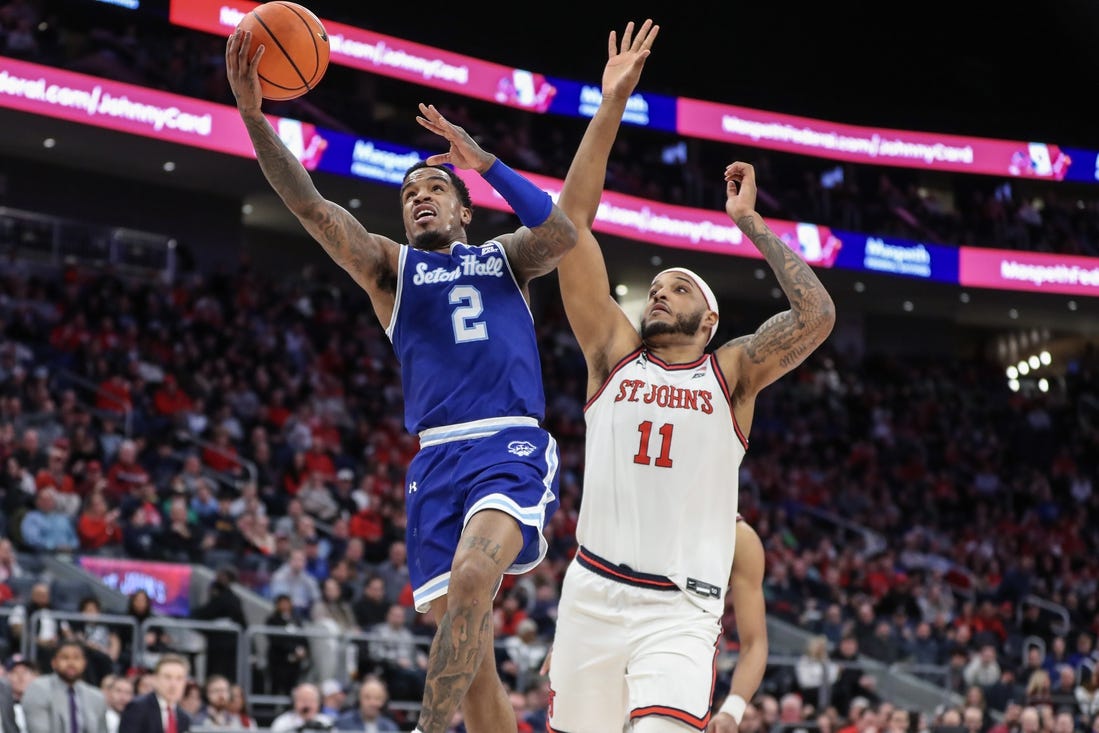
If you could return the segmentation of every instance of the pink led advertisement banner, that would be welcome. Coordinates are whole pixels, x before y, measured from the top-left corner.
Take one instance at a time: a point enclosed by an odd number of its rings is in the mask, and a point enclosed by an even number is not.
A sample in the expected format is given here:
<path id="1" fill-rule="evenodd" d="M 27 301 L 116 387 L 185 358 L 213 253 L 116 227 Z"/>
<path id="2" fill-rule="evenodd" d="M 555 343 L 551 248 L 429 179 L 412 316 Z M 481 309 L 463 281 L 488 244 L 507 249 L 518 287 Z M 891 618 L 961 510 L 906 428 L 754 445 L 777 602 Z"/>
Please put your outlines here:
<path id="1" fill-rule="evenodd" d="M 8 108 L 253 159 L 255 153 L 236 108 L 0 57 L 0 107 Z M 1099 259 L 968 247 L 932 246 L 836 230 L 810 223 L 769 220 L 769 225 L 783 241 L 812 265 L 922 277 L 966 286 L 1099 297 Z M 723 212 L 675 206 L 607 191 L 602 200 L 593 227 L 601 232 L 672 248 L 758 259 L 762 256 Z M 408 165 L 437 151 L 417 151 L 393 143 L 359 138 L 287 118 L 268 116 L 280 137 L 307 169 L 397 185 Z M 476 205 L 509 212 L 511 208 L 480 176 L 463 172 Z M 556 199 L 563 181 L 527 173 L 533 181 Z"/>
<path id="2" fill-rule="evenodd" d="M 648 125 L 687 136 L 854 163 L 939 170 L 973 174 L 1036 178 L 1050 181 L 1087 180 L 1086 161 L 1072 160 L 1088 154 L 1041 142 L 1015 141 L 857 126 L 687 98 L 669 98 L 669 119 L 652 118 Z M 474 98 L 541 113 L 549 111 L 578 114 L 572 103 L 554 104 L 555 95 L 571 98 L 573 83 L 330 21 L 323 21 L 330 35 L 332 62 Z M 227 36 L 245 15 L 259 4 L 245 0 L 170 0 L 170 22 L 191 29 Z M 656 109 L 659 95 L 644 95 Z"/>
<path id="3" fill-rule="evenodd" d="M 1085 257 L 965 247 L 960 249 L 959 282 L 963 286 L 1099 297 L 1099 259 Z"/>
<path id="4" fill-rule="evenodd" d="M 0 56 L 0 106 L 22 111 L 242 157 L 255 158 L 254 149 L 236 108 L 137 86 L 24 62 Z M 268 114 L 268 119 L 283 141 L 309 170 L 317 169 L 328 142 L 315 125 Z"/>
<path id="5" fill-rule="evenodd" d="M 677 104 L 677 128 L 681 134 L 736 144 L 859 163 L 953 171 L 974 174 L 1005 175 L 1056 180 L 1063 180 L 1072 161 L 1064 151 L 1052 145 L 855 126 L 679 97 Z"/>
<path id="6" fill-rule="evenodd" d="M 322 19 L 330 41 L 332 62 L 383 75 L 445 90 L 462 95 L 543 113 L 551 103 L 556 89 L 543 76 L 335 22 Z M 243 0 L 171 0 L 170 20 L 173 24 L 228 37 L 244 16 L 260 4 Z"/>
<path id="7" fill-rule="evenodd" d="M 762 255 L 722 211 L 713 211 L 664 204 L 654 201 L 606 191 L 603 196 L 593 228 L 597 231 L 673 248 L 715 253 L 728 256 L 762 259 Z M 777 220 L 767 220 L 774 232 L 811 264 L 827 268 L 833 265 L 841 247 L 841 241 L 826 226 Z M 503 211 L 512 211 L 507 203 L 479 176 L 462 172 L 475 204 Z M 557 200 L 563 182 L 556 179 L 524 172 L 526 176 Z"/>
<path id="8" fill-rule="evenodd" d="M 0 106 L 41 115 L 245 157 L 255 157 L 251 143 L 235 108 L 90 76 L 0 57 Z"/>

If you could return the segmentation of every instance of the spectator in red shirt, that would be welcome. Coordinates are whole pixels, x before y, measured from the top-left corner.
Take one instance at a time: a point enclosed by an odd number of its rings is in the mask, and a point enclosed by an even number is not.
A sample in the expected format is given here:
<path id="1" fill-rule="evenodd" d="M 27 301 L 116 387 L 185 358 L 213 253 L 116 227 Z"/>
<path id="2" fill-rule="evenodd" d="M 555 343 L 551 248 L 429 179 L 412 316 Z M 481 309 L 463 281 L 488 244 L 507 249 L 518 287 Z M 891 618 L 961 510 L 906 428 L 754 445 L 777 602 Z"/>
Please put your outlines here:
<path id="1" fill-rule="evenodd" d="M 90 460 L 84 466 L 83 475 L 77 483 L 77 493 L 83 497 L 87 497 L 91 494 L 98 491 L 105 491 L 108 487 L 107 478 L 103 472 L 102 463 L 98 460 Z"/>
<path id="2" fill-rule="evenodd" d="M 66 468 L 69 454 L 69 441 L 65 438 L 59 438 L 49 447 L 47 465 L 38 471 L 35 478 L 36 489 L 53 488 L 57 493 L 57 506 L 59 511 L 71 517 L 75 517 L 80 509 L 80 498 L 77 492 L 75 480 Z"/>
<path id="3" fill-rule="evenodd" d="M 161 385 L 154 393 L 154 409 L 159 416 L 173 417 L 181 413 L 187 412 L 193 409 L 193 400 L 179 387 L 175 377 L 170 374 L 165 376 Z"/>
<path id="4" fill-rule="evenodd" d="M 985 600 L 980 605 L 971 625 L 971 629 L 974 635 L 986 635 L 985 643 L 1004 644 L 1008 636 L 1006 628 L 999 614 L 996 606 L 991 600 Z"/>
<path id="5" fill-rule="evenodd" d="M 503 638 L 514 636 L 518 633 L 518 625 L 528 617 L 521 605 L 518 593 L 512 592 L 505 596 L 501 605 L 494 613 L 496 621 L 498 638 Z"/>
<path id="6" fill-rule="evenodd" d="M 232 474 L 236 473 L 240 466 L 237 449 L 232 443 L 229 431 L 222 427 L 217 427 L 215 431 L 213 445 L 204 447 L 202 454 L 203 463 L 210 468 L 219 472 Z"/>
<path id="7" fill-rule="evenodd" d="M 286 405 L 285 391 L 279 388 L 272 390 L 268 405 L 263 409 L 266 416 L 266 421 L 275 431 L 280 431 L 292 414 Z"/>
<path id="8" fill-rule="evenodd" d="M 335 480 L 336 474 L 336 468 L 327 448 L 327 441 L 318 431 L 314 431 L 311 446 L 305 454 L 305 464 L 308 473 L 319 474 L 322 480 L 327 482 Z"/>
<path id="9" fill-rule="evenodd" d="M 299 451 L 294 453 L 292 460 L 291 465 L 287 467 L 282 476 L 282 485 L 287 494 L 291 496 L 296 496 L 299 492 L 303 484 L 310 475 L 310 472 L 306 465 L 305 456 L 305 452 Z"/>
<path id="10" fill-rule="evenodd" d="M 115 322 L 111 317 L 106 316 L 101 319 L 99 328 L 93 336 L 95 343 L 99 346 L 102 351 L 109 351 L 117 347 L 122 337 L 116 329 Z"/>
<path id="11" fill-rule="evenodd" d="M 73 352 L 85 345 L 91 340 L 91 335 L 86 323 L 86 317 L 82 312 L 76 312 L 71 320 L 63 320 L 51 330 L 50 343 L 57 350 L 67 352 Z"/>
<path id="12" fill-rule="evenodd" d="M 77 533 L 80 540 L 81 548 L 85 550 L 96 550 L 109 545 L 119 544 L 122 538 L 121 531 L 117 523 L 119 516 L 119 509 L 109 509 L 106 499 L 99 493 L 93 493 L 86 501 L 85 508 L 77 523 Z"/>
<path id="13" fill-rule="evenodd" d="M 386 539 L 384 516 L 374 507 L 374 502 L 370 501 L 361 509 L 350 517 L 349 524 L 349 533 L 351 537 L 357 537 L 363 540 L 364 546 L 380 553 Z"/>
<path id="14" fill-rule="evenodd" d="M 121 505 L 121 515 L 133 523 L 139 514 L 142 518 L 141 526 L 147 527 L 158 532 L 167 524 L 162 508 L 162 503 L 155 484 L 150 481 L 137 488 Z"/>
<path id="15" fill-rule="evenodd" d="M 116 461 L 111 466 L 107 475 L 107 487 L 109 499 L 113 502 L 118 502 L 124 497 L 131 495 L 134 491 L 150 481 L 149 473 L 137 461 L 138 446 L 133 440 L 127 439 L 120 444 Z"/>
<path id="16" fill-rule="evenodd" d="M 124 413 L 132 409 L 132 397 L 130 384 L 122 375 L 114 373 L 99 384 L 97 391 L 96 406 L 98 410 L 120 414 Z"/>

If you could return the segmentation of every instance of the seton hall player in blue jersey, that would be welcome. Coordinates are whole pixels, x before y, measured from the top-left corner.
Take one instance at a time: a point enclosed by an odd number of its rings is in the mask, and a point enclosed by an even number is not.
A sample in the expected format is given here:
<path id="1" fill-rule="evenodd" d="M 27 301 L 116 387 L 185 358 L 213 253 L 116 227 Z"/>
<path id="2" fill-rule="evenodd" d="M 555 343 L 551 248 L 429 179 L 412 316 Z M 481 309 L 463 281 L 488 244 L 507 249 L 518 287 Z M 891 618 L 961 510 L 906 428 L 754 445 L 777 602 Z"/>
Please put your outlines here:
<path id="1" fill-rule="evenodd" d="M 492 598 L 504 573 L 521 573 L 541 562 L 546 550 L 542 527 L 557 506 L 557 445 L 542 427 L 544 397 L 538 350 L 526 290 L 529 280 L 549 272 L 576 242 L 576 229 L 545 193 L 478 146 L 462 128 L 452 125 L 433 107 L 420 104 L 419 124 L 446 139 L 450 150 L 409 168 L 400 191 L 407 246 L 366 230 L 354 216 L 320 195 L 305 170 L 263 116 L 257 71 L 262 45 L 249 62 L 250 34 L 236 32 L 229 39 L 226 56 L 229 81 L 265 177 L 305 228 L 368 294 L 402 364 L 407 430 L 419 434 L 421 449 L 408 469 L 406 498 L 409 568 L 417 610 L 433 609 L 439 627 L 431 650 L 419 727 L 426 733 L 444 733 L 459 702 L 471 731 L 516 731 L 515 715 L 496 672 L 493 650 Z M 472 205 L 466 183 L 442 164 L 477 171 L 505 198 L 524 226 L 478 247 L 466 243 Z"/>

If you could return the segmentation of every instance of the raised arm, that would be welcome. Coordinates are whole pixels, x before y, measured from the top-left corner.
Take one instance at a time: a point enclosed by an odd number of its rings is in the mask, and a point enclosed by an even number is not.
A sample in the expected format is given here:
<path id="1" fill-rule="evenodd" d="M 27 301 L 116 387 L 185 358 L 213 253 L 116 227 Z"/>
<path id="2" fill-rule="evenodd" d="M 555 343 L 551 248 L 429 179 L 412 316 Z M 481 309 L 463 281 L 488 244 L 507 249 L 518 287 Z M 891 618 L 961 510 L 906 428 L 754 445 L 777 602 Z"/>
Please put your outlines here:
<path id="1" fill-rule="evenodd" d="M 619 49 L 615 32 L 611 31 L 608 42 L 608 61 L 602 77 L 602 102 L 589 124 L 575 154 L 564 182 L 558 204 L 576 226 L 578 234 L 577 247 L 560 262 L 558 273 L 563 302 L 570 325 L 589 364 L 589 394 L 600 386 L 615 363 L 641 342 L 636 330 L 610 293 L 610 283 L 601 249 L 591 230 L 597 212 L 605 181 L 607 164 L 627 103 L 637 84 L 643 67 L 660 28 L 647 19 L 634 36 L 634 22 L 627 23 Z"/>
<path id="2" fill-rule="evenodd" d="M 707 733 L 735 733 L 734 720 L 738 725 L 745 706 L 757 692 L 766 670 L 769 647 L 766 620 L 766 607 L 763 585 L 765 570 L 765 555 L 761 540 L 753 528 L 741 520 L 736 526 L 735 552 L 730 585 L 730 596 L 733 606 L 739 643 L 738 659 L 732 678 L 729 695 L 707 729 Z"/>
<path id="3" fill-rule="evenodd" d="M 495 156 L 483 150 L 464 129 L 448 121 L 434 106 L 420 103 L 417 123 L 446 139 L 450 146 L 448 152 L 427 157 L 426 162 L 431 165 L 451 164 L 457 168 L 475 170 L 506 200 L 523 225 L 513 233 L 496 238 L 505 249 L 510 264 L 521 286 L 525 286 L 531 279 L 548 273 L 556 267 L 562 256 L 576 245 L 576 229 L 547 193 L 510 168 Z"/>
<path id="4" fill-rule="evenodd" d="M 756 184 L 754 169 L 749 163 L 735 162 L 727 167 L 725 174 L 727 193 L 726 211 L 732 220 L 760 251 L 773 271 L 790 304 L 790 309 L 777 314 L 766 321 L 752 335 L 740 337 L 721 346 L 717 351 L 719 362 L 729 379 L 734 401 L 738 405 L 749 403 L 760 390 L 795 368 L 828 337 L 834 325 L 835 315 L 833 301 L 811 267 L 773 232 L 755 210 Z M 746 428 L 751 419 L 740 423 Z"/>
<path id="5" fill-rule="evenodd" d="M 369 233 L 359 221 L 342 207 L 322 197 L 304 167 L 282 141 L 261 110 L 262 99 L 258 77 L 258 64 L 265 50 L 261 44 L 249 62 L 248 56 L 252 41 L 251 34 L 237 30 L 229 38 L 226 53 L 226 65 L 229 82 L 264 175 L 272 187 L 313 238 L 321 244 L 333 260 L 345 270 L 369 295 L 381 322 L 387 324 L 391 315 L 396 288 L 397 243 L 385 237 Z"/>

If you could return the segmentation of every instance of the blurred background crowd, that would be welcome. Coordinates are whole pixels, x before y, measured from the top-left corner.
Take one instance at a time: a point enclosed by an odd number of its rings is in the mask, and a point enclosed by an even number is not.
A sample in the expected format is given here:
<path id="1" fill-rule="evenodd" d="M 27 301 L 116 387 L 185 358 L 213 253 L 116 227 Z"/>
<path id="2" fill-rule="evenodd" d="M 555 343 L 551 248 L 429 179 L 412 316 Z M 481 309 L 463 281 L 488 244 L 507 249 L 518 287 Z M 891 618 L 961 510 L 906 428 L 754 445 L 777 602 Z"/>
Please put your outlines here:
<path id="1" fill-rule="evenodd" d="M 135 694 L 155 689 L 157 660 L 181 653 L 193 670 L 183 701 L 205 727 L 227 729 L 264 725 L 287 731 L 310 721 L 347 730 L 410 730 L 422 691 L 432 619 L 413 610 L 404 539 L 404 471 L 418 444 L 404 431 L 399 367 L 365 296 L 348 280 L 311 267 L 276 277 L 246 259 L 224 269 L 185 268 L 171 284 L 72 265 L 46 273 L 21 261 L 9 232 L 0 237 L 0 568 L 0 658 L 16 704 L 33 678 L 50 672 L 57 645 L 75 638 L 86 652 L 85 678 L 118 714 Z M 950 359 L 850 352 L 830 342 L 759 402 L 740 479 L 742 512 L 766 543 L 768 614 L 812 634 L 793 655 L 777 656 L 740 730 L 866 733 L 950 729 L 951 733 L 1099 733 L 1099 536 L 1097 354 L 1090 346 L 1074 355 L 1057 387 L 1045 392 L 1008 390 L 1000 363 L 976 351 Z M 939 176 L 937 189 L 905 171 L 832 164 L 755 151 L 763 214 L 924 241 L 1099 256 L 1099 197 L 990 179 Z M 549 687 L 539 670 L 552 640 L 560 580 L 576 546 L 574 530 L 582 493 L 585 365 L 558 307 L 549 302 L 536 316 L 549 404 L 546 425 L 561 446 L 560 506 L 546 530 L 550 554 L 531 574 L 507 577 L 496 599 L 497 661 L 524 730 L 544 730 Z M 180 30 L 138 14 L 117 25 L 89 4 L 9 0 L 0 5 L 0 54 L 226 103 L 222 38 Z M 56 562 L 81 556 L 190 564 L 212 571 L 188 618 L 268 628 L 243 647 L 236 631 L 149 625 L 159 614 L 147 588 L 110 593 L 57 570 Z M 315 94 L 267 110 L 341 130 L 420 145 L 422 131 L 392 107 L 416 99 L 399 85 L 337 67 Z M 614 154 L 607 189 L 690 206 L 720 206 L 700 169 L 713 152 L 700 140 L 667 151 L 638 132 Z M 487 128 L 456 99 L 440 107 L 503 158 L 526 170 L 563 178 L 572 151 L 552 119 L 503 110 Z M 931 710 L 904 709 L 880 685 L 887 667 L 942 689 L 942 703 Z M 737 647 L 735 617 L 728 609 L 715 700 L 727 690 Z"/>

